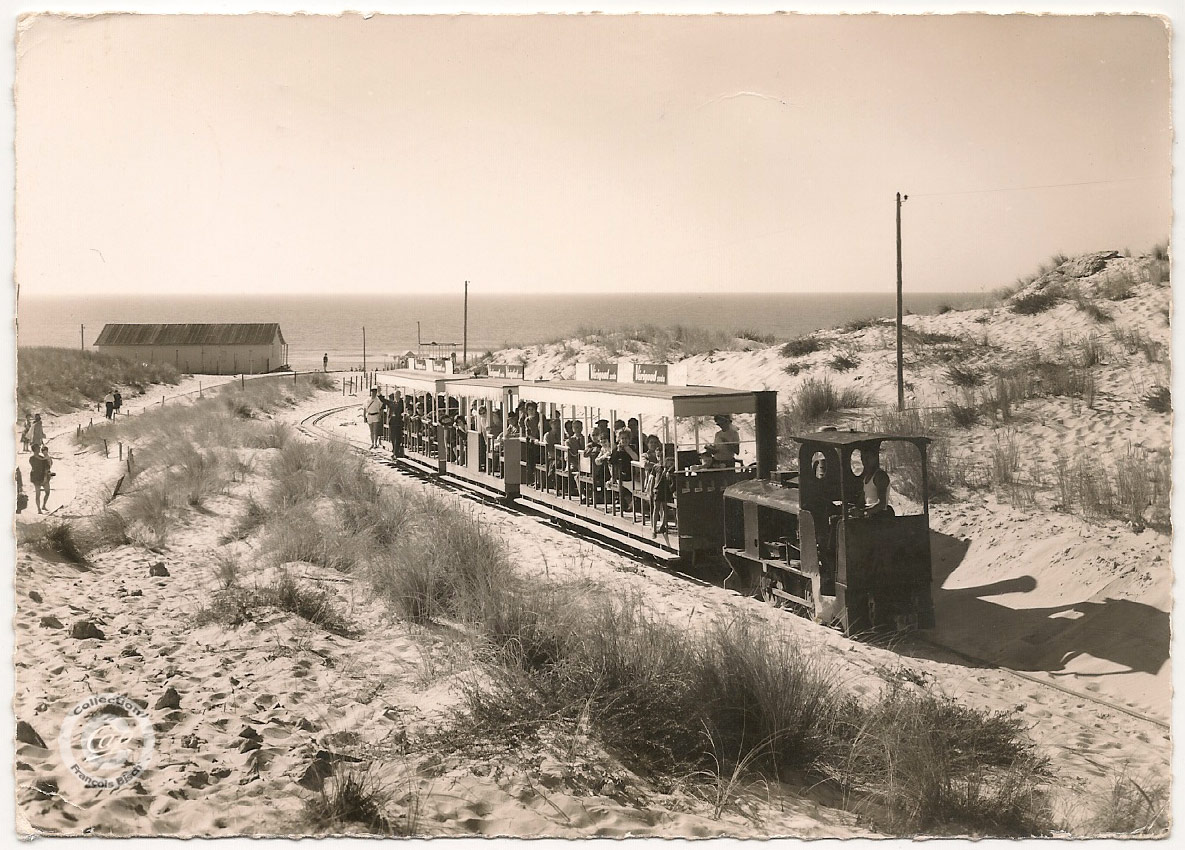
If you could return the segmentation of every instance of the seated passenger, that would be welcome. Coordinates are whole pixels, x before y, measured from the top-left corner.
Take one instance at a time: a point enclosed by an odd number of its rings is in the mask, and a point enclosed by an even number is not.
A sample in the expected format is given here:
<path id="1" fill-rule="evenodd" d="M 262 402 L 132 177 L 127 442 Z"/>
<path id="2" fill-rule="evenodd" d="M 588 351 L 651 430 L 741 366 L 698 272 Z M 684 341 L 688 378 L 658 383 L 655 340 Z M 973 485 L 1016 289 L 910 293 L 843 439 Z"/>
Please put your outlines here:
<path id="1" fill-rule="evenodd" d="M 612 450 L 610 461 L 613 469 L 619 480 L 626 481 L 631 480 L 631 462 L 639 460 L 639 454 L 631 442 L 631 433 L 628 428 L 623 427 L 617 433 L 617 440 Z"/>
<path id="2" fill-rule="evenodd" d="M 740 449 L 740 438 L 739 433 L 733 425 L 731 416 L 727 414 L 718 414 L 713 418 L 719 430 L 715 435 L 712 443 L 705 447 L 703 451 L 703 467 L 708 468 L 733 468 Z"/>

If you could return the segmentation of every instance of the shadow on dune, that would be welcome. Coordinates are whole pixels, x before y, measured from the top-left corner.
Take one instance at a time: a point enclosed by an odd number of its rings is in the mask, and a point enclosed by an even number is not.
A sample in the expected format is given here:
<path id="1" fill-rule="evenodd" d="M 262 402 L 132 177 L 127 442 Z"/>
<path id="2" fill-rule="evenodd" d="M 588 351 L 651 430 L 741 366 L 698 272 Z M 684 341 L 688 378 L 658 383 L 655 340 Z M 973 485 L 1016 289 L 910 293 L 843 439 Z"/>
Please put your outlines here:
<path id="1" fill-rule="evenodd" d="M 1108 662 L 1107 669 L 1098 671 L 1095 676 L 1131 673 L 1157 674 L 1170 656 L 1170 615 L 1144 603 L 1120 599 L 1087 599 L 1051 607 L 1027 608 L 1014 596 L 1007 601 L 1015 607 L 992 601 L 991 597 L 1029 593 L 1037 588 L 1037 579 L 1029 574 L 971 588 L 944 589 L 942 585 L 960 565 L 969 547 L 968 542 L 932 531 L 933 595 L 937 624 L 930 634 L 935 641 L 980 658 L 1019 670 L 1054 672 L 1064 670 L 1069 662 L 1083 655 Z M 1075 675 L 1092 675 L 1084 670 Z"/>

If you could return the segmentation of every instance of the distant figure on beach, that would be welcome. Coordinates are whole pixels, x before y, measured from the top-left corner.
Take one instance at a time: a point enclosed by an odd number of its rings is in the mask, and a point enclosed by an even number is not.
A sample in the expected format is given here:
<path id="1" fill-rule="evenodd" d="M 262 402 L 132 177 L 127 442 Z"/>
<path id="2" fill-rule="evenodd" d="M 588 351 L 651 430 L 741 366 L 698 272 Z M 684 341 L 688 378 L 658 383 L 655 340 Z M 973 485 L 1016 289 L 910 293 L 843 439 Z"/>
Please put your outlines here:
<path id="1" fill-rule="evenodd" d="M 47 505 L 50 492 L 50 481 L 53 475 L 52 468 L 52 460 L 49 456 L 47 447 L 43 445 L 36 448 L 30 460 L 30 480 L 34 487 L 35 502 L 39 513 L 43 513 Z"/>
<path id="2" fill-rule="evenodd" d="M 108 392 L 104 398 L 105 414 L 105 418 L 109 420 L 113 419 L 114 401 L 114 393 Z"/>
<path id="3" fill-rule="evenodd" d="M 328 354 L 324 352 L 323 359 L 323 371 L 327 371 L 328 365 Z"/>
<path id="4" fill-rule="evenodd" d="M 31 446 L 34 452 L 41 446 L 45 444 L 45 435 L 40 413 L 34 415 L 31 436 Z"/>
<path id="5" fill-rule="evenodd" d="M 22 451 L 29 451 L 29 447 L 32 427 L 32 418 L 30 414 L 26 412 L 20 439 L 22 444 Z"/>
<path id="6" fill-rule="evenodd" d="M 379 395 L 377 387 L 372 387 L 369 398 L 363 409 L 363 417 L 369 428 L 371 441 L 371 449 L 378 448 L 382 422 L 383 402 Z"/>
<path id="7" fill-rule="evenodd" d="M 117 389 L 113 394 L 113 417 L 119 414 L 122 404 L 122 395 Z"/>

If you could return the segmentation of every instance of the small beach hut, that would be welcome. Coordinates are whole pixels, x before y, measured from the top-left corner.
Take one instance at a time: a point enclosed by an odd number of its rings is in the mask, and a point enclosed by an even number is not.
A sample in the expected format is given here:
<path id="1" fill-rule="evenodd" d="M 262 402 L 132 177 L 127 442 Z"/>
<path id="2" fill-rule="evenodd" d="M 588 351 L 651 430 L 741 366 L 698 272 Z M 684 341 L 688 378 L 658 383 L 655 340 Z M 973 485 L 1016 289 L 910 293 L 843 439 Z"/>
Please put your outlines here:
<path id="1" fill-rule="evenodd" d="M 154 324 L 108 323 L 93 344 L 98 351 L 139 362 L 171 363 L 184 373 L 213 374 L 260 374 L 286 367 L 288 360 L 288 347 L 278 323 Z"/>

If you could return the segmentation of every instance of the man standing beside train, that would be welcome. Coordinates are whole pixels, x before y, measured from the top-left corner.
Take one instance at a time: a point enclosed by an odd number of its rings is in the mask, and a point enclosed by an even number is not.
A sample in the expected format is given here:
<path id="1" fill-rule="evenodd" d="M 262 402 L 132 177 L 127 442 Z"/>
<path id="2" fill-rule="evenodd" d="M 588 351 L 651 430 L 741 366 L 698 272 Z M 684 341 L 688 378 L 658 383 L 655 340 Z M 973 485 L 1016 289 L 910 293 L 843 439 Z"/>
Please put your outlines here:
<path id="1" fill-rule="evenodd" d="M 381 432 L 384 403 L 379 396 L 378 387 L 371 387 L 370 396 L 363 409 L 363 417 L 369 428 L 371 443 L 370 449 L 379 448 L 379 441 Z"/>
<path id="2" fill-rule="evenodd" d="M 387 400 L 388 429 L 392 445 L 392 458 L 399 458 L 403 456 L 403 423 L 404 407 L 401 392 L 396 389 Z"/>

